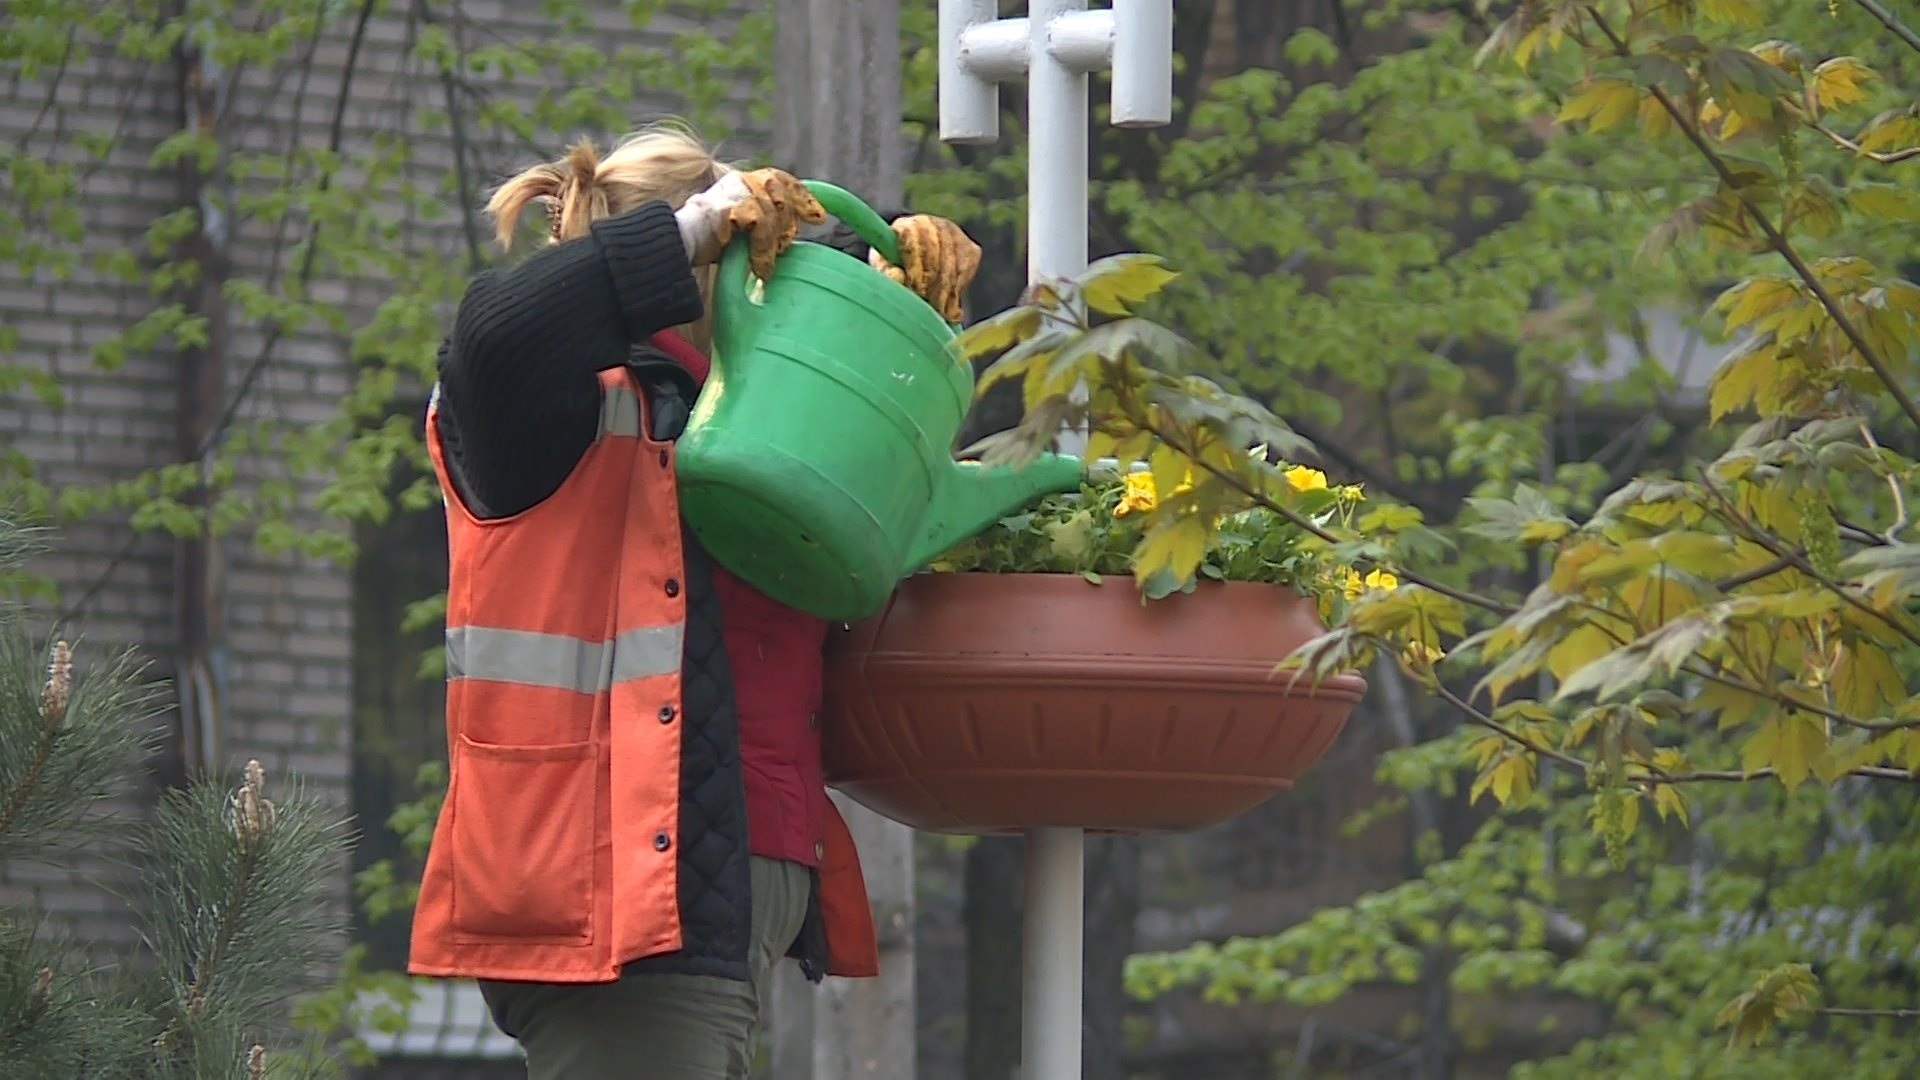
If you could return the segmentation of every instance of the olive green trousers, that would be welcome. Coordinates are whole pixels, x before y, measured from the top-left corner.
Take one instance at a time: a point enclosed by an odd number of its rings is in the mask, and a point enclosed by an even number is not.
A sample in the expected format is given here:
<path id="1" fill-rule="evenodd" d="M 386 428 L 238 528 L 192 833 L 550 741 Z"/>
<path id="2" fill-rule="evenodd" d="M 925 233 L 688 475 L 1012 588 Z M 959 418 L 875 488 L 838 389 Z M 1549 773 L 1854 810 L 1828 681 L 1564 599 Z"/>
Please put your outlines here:
<path id="1" fill-rule="evenodd" d="M 670 974 L 637 975 L 614 983 L 578 986 L 526 983 L 481 982 L 482 995 L 505 1027 L 514 1031 L 527 1059 L 529 1080 L 748 1080 L 752 1067 L 754 1042 L 775 967 L 799 933 L 806 915 L 811 887 L 810 871 L 796 863 L 757 858 L 751 859 L 752 916 L 751 983 L 716 977 Z"/>

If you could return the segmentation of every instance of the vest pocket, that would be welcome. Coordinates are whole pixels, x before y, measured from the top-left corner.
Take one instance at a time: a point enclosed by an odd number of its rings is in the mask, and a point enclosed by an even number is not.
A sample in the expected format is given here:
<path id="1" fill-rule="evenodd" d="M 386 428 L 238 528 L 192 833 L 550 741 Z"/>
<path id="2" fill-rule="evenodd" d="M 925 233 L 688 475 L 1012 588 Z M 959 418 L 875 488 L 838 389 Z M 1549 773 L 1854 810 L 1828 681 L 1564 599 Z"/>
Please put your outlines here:
<path id="1" fill-rule="evenodd" d="M 456 936 L 522 942 L 584 943 L 591 936 L 596 762 L 593 742 L 543 746 L 498 745 L 474 742 L 462 735 L 457 745 L 458 760 L 451 799 L 452 927 Z"/>

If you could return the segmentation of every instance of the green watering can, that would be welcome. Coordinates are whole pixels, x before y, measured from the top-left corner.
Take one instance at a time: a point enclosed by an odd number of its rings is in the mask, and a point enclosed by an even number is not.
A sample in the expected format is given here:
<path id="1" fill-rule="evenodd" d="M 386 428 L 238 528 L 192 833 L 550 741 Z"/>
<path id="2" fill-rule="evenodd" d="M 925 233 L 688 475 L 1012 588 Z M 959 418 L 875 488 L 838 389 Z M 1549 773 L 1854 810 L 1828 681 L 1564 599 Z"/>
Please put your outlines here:
<path id="1" fill-rule="evenodd" d="M 772 279 L 762 284 L 750 274 L 747 246 L 743 238 L 730 245 L 719 265 L 713 293 L 714 366 L 676 448 L 682 517 L 717 563 L 774 600 L 823 618 L 850 622 L 878 611 L 903 577 L 1041 495 L 1076 489 L 1084 473 L 1078 458 L 1050 454 L 1020 469 L 955 462 L 951 447 L 972 400 L 972 369 L 949 349 L 957 332 L 926 301 L 863 262 L 822 244 L 799 241 L 781 256 Z M 881 217 L 850 193 L 828 184 L 807 182 L 824 207 L 896 266 L 900 262 L 896 235 Z"/>

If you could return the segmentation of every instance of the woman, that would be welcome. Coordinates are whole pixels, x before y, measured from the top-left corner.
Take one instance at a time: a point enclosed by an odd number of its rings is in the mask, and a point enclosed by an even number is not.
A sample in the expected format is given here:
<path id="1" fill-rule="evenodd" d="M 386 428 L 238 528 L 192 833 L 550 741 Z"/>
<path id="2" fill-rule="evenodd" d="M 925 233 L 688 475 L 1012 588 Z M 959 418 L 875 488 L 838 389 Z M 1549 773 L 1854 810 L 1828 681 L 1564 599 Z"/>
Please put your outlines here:
<path id="1" fill-rule="evenodd" d="M 498 1025 L 523 1045 L 531 1078 L 697 1080 L 745 1077 L 769 974 L 782 957 L 794 957 L 809 978 L 876 974 L 876 945 L 856 853 L 822 783 L 818 729 L 825 623 L 766 598 L 712 563 L 678 519 L 672 448 L 707 372 L 712 268 L 729 239 L 744 233 L 759 271 L 770 271 L 801 225 L 826 217 L 803 185 L 779 170 L 734 171 L 684 132 L 655 129 L 600 155 L 590 143 L 507 181 L 489 202 L 502 246 L 511 246 L 524 207 L 546 207 L 550 246 L 509 270 L 480 274 L 461 303 L 443 351 L 426 433 L 447 505 L 450 560 L 448 631 L 450 785 L 423 877 L 409 969 L 420 975 L 477 978 Z M 905 265 L 888 268 L 841 228 L 828 241 L 906 283 L 955 320 L 980 252 L 957 226 L 937 218 L 891 214 Z"/>

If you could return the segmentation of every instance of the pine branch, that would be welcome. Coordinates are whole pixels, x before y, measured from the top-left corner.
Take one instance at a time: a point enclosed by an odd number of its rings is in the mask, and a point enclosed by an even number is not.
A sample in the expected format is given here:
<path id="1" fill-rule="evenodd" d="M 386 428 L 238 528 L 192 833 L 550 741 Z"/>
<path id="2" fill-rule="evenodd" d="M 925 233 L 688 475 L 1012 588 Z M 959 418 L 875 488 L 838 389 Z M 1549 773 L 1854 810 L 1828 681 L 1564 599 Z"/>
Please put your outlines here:
<path id="1" fill-rule="evenodd" d="M 45 859 L 94 843 L 108 823 L 93 814 L 151 745 L 161 700 L 157 687 L 143 679 L 142 664 L 128 651 L 93 664 L 63 662 L 65 703 L 55 708 L 46 684 L 47 653 L 31 642 L 15 620 L 12 626 L 0 619 L 0 745 L 22 749 L 0 757 L 0 861 L 18 858 Z"/>
<path id="2" fill-rule="evenodd" d="M 264 771 L 253 761 L 236 789 L 205 780 L 167 796 L 141 844 L 137 908 L 145 914 L 144 936 L 158 960 L 156 1000 L 167 1003 L 159 1046 L 164 1066 L 190 1077 L 197 1062 L 239 1062 L 261 1038 L 270 1020 L 328 954 L 329 939 L 340 931 L 340 921 L 320 890 L 329 879 L 346 840 L 334 810 L 296 788 L 279 800 L 268 798 Z"/>
<path id="3" fill-rule="evenodd" d="M 14 922 L 0 916 L 0 1058 L 6 1077 L 119 1078 L 140 1076 L 152 1025 L 76 956 L 71 944 L 45 932 L 39 922 Z"/>
<path id="4" fill-rule="evenodd" d="M 49 666 L 49 679 L 42 695 L 42 704 L 38 714 L 40 719 L 40 736 L 36 741 L 28 765 L 9 793 L 4 807 L 0 807 L 0 836 L 9 831 L 25 803 L 35 792 L 65 720 L 71 692 L 71 649 L 67 642 L 61 641 L 55 644 Z"/>

